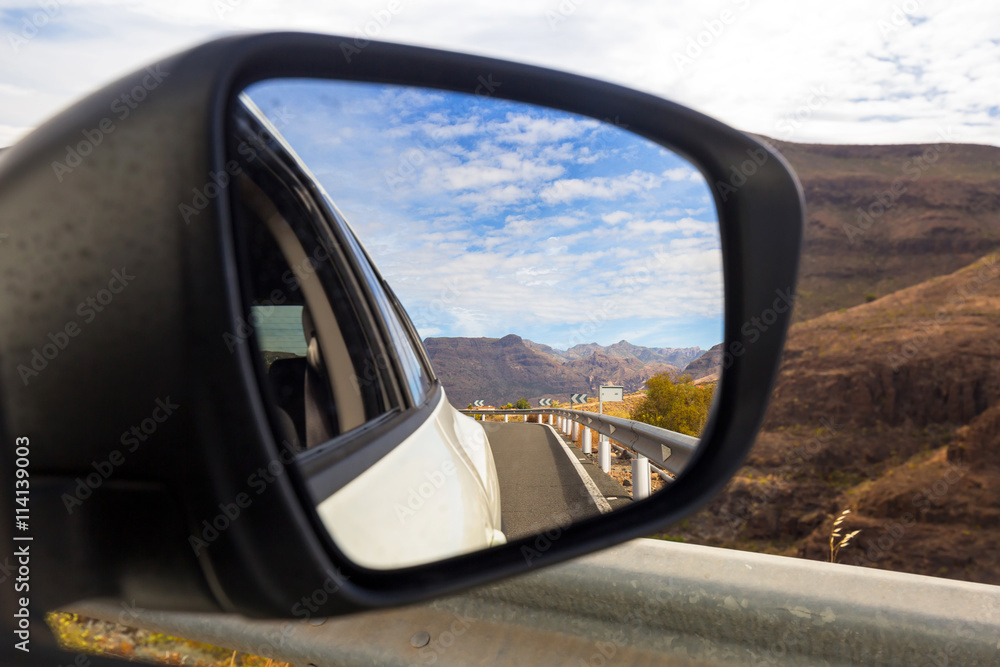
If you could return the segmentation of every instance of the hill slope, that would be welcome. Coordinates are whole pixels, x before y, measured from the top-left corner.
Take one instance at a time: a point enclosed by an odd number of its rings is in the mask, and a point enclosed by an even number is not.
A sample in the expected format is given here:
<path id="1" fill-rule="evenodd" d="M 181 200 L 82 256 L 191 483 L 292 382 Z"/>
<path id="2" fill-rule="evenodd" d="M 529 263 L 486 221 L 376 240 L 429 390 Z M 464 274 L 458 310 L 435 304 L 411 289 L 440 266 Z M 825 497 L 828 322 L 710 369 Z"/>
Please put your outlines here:
<path id="1" fill-rule="evenodd" d="M 658 373 L 678 371 L 678 366 L 660 361 L 665 358 L 687 358 L 702 351 L 696 347 L 674 350 L 667 348 L 642 348 L 623 341 L 607 348 L 595 345 L 590 354 L 582 357 L 560 357 L 560 351 L 522 339 L 511 333 L 503 338 L 428 338 L 424 342 L 433 366 L 454 406 L 464 407 L 474 400 L 484 399 L 489 405 L 503 404 L 524 396 L 536 403 L 538 398 L 550 397 L 566 403 L 571 393 L 595 393 L 601 384 L 622 385 L 629 393 L 639 390 L 648 378 Z M 617 355 L 605 351 L 616 347 Z"/>
<path id="2" fill-rule="evenodd" d="M 721 370 L 723 353 L 722 352 L 724 344 L 719 343 L 700 356 L 694 359 L 683 368 L 682 373 L 695 380 L 715 374 L 718 374 Z"/>
<path id="3" fill-rule="evenodd" d="M 558 361 L 568 361 L 587 358 L 598 352 L 608 356 L 629 359 L 635 358 L 644 363 L 660 363 L 681 368 L 691 361 L 705 353 L 700 347 L 676 348 L 652 348 L 635 345 L 625 340 L 606 346 L 602 346 L 596 343 L 577 344 L 564 351 L 553 348 L 549 346 L 525 340 L 525 344 L 531 348 L 549 355 Z"/>
<path id="4" fill-rule="evenodd" d="M 960 270 L 839 313 L 831 313 L 791 327 L 781 370 L 764 426 L 744 467 L 706 510 L 692 518 L 679 533 L 691 541 L 828 560 L 831 522 L 842 509 L 852 508 L 845 529 L 863 531 L 840 558 L 841 562 L 998 584 L 1000 580 L 1000 402 L 1000 255 L 991 255 Z"/>
<path id="5" fill-rule="evenodd" d="M 881 296 L 941 275 L 950 274 L 1000 246 L 1000 148 L 965 144 L 850 146 L 796 144 L 761 138 L 777 148 L 792 165 L 802 182 L 806 201 L 806 223 L 795 321 L 804 321 L 824 313 L 864 303 L 868 295 Z"/>

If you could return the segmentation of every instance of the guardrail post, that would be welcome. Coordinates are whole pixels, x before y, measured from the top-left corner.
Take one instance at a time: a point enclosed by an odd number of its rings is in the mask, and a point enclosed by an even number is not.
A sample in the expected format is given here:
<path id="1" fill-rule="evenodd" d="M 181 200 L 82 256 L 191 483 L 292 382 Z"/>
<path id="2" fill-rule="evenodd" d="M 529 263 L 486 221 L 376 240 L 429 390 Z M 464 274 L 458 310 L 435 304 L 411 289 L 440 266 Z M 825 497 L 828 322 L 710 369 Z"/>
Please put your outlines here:
<path id="1" fill-rule="evenodd" d="M 525 415 L 522 415 L 522 420 L 523 422 L 527 422 L 528 415 L 527 414 L 523 414 Z"/>
<path id="2" fill-rule="evenodd" d="M 553 425 L 554 423 L 554 414 L 549 414 L 548 417 L 548 423 L 549 425 Z"/>
<path id="3" fill-rule="evenodd" d="M 580 432 L 580 426 L 579 422 L 572 422 L 571 437 L 574 442 L 575 442 Z"/>
<path id="4" fill-rule="evenodd" d="M 640 500 L 646 498 L 650 495 L 650 466 L 648 458 L 640 455 L 632 461 L 632 494 L 633 500 Z"/>
<path id="5" fill-rule="evenodd" d="M 598 452 L 599 466 L 603 472 L 608 473 L 610 469 L 610 443 L 607 435 L 601 434 L 599 436 Z"/>
<path id="6" fill-rule="evenodd" d="M 509 419 L 509 415 L 508 414 L 504 414 L 504 423 L 508 423 Z"/>
<path id="7" fill-rule="evenodd" d="M 582 443 L 582 450 L 584 454 L 592 454 L 592 432 L 590 428 L 584 428 Z"/>

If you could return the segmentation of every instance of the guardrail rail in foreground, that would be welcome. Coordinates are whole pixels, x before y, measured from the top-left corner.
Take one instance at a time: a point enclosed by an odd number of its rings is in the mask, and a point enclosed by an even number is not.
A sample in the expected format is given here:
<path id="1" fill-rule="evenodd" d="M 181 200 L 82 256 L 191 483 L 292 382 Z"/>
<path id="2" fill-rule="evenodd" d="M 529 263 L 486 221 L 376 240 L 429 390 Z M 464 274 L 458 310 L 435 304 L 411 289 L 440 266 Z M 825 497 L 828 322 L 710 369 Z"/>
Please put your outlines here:
<path id="1" fill-rule="evenodd" d="M 491 410 L 473 409 L 459 410 L 465 415 L 553 415 L 571 420 L 619 442 L 624 446 L 647 458 L 655 466 L 669 471 L 675 475 L 680 473 L 693 455 L 699 442 L 698 438 L 632 420 L 590 412 L 557 408 L 543 408 L 523 410 Z"/>
<path id="2" fill-rule="evenodd" d="M 640 539 L 551 568 L 424 604 L 325 620 L 248 620 L 237 616 L 136 611 L 128 616 L 128 625 L 285 660 L 299 667 L 345 665 L 615 665 L 789 666 L 794 665 L 896 665 L 908 667 L 994 665 L 1000 652 L 1000 587 L 686 544 Z M 114 622 L 122 617 L 121 604 L 82 603 L 68 610 Z"/>

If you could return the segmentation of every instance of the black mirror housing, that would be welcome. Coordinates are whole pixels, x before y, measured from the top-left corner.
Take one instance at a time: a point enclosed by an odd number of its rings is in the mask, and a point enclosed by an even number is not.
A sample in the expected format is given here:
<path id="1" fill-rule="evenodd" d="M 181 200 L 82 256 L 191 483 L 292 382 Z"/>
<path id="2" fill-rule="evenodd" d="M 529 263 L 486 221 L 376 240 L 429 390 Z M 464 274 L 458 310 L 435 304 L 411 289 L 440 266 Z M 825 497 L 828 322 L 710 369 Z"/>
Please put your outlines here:
<path id="1" fill-rule="evenodd" d="M 652 532 L 696 510 L 721 488 L 741 464 L 762 419 L 791 315 L 804 208 L 800 186 L 784 160 L 762 142 L 687 108 L 609 83 L 500 60 L 376 42 L 345 53 L 342 37 L 278 33 L 220 39 L 140 70 L 79 102 L 0 155 L 0 233 L 6 234 L 0 277 L 0 358 L 5 360 L 0 388 L 0 431 L 5 443 L 28 438 L 33 568 L 32 607 L 43 610 L 94 597 L 127 599 L 149 608 L 223 611 L 270 617 L 326 616 L 429 598 L 560 561 Z M 227 156 L 227 111 L 238 93 L 253 82 L 275 77 L 328 78 L 410 85 L 488 95 L 555 108 L 609 121 L 678 152 L 700 168 L 713 190 L 721 227 L 725 282 L 725 349 L 718 396 L 699 451 L 683 476 L 665 491 L 616 514 L 612 524 L 597 517 L 569 527 L 544 542 L 525 538 L 491 550 L 405 570 L 377 571 L 359 567 L 343 555 L 318 524 L 299 472 L 271 433 L 248 346 L 226 346 L 243 322 L 232 215 L 240 165 Z M 14 515 L 14 446 L 4 447 L 3 513 Z M 6 544 L 15 544 L 7 521 L 1 531 Z"/>

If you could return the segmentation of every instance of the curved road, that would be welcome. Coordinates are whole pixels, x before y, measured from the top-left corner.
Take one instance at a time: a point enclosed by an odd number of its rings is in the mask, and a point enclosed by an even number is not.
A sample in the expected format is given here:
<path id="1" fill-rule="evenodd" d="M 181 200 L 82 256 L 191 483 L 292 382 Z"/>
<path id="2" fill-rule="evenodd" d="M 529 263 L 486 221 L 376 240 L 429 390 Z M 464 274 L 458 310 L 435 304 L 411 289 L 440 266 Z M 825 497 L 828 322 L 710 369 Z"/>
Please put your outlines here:
<path id="1" fill-rule="evenodd" d="M 494 456 L 499 481 L 504 531 L 509 540 L 531 535 L 613 509 L 631 502 L 630 492 L 586 458 L 582 451 L 546 424 L 486 422 L 481 424 L 486 430 Z"/>

